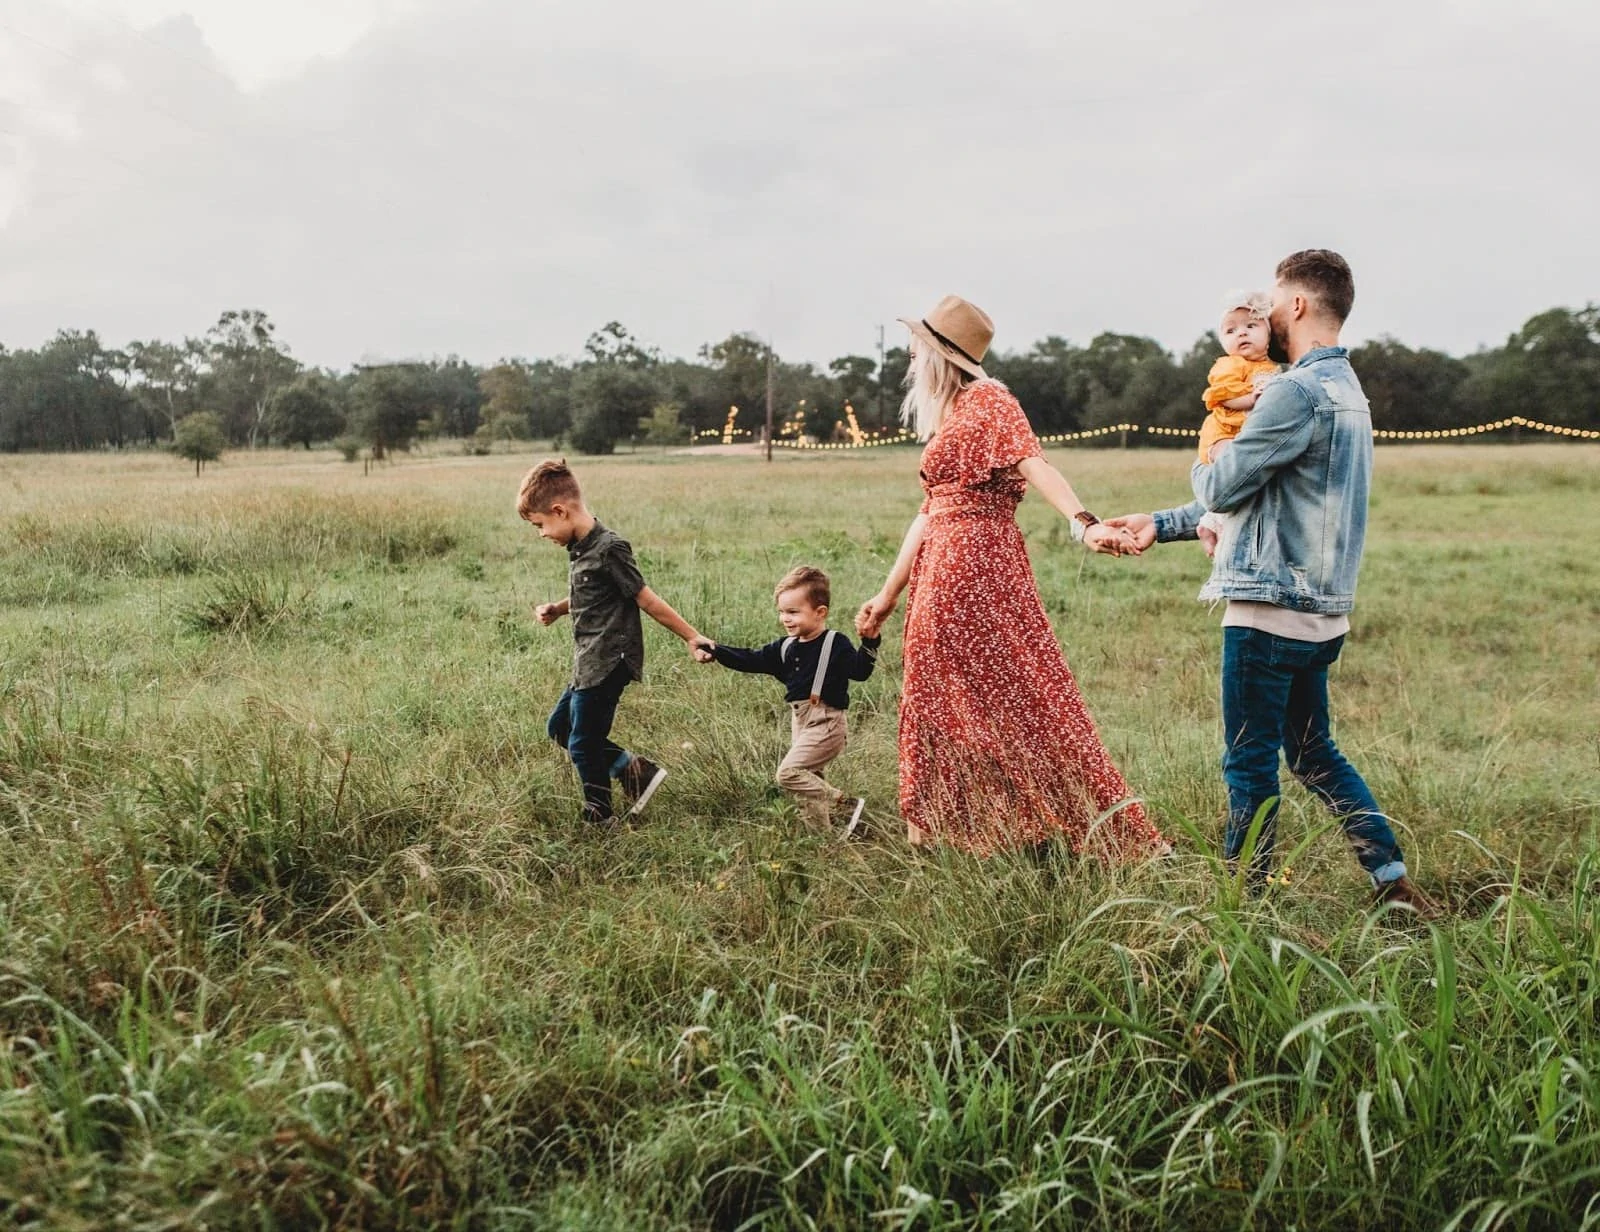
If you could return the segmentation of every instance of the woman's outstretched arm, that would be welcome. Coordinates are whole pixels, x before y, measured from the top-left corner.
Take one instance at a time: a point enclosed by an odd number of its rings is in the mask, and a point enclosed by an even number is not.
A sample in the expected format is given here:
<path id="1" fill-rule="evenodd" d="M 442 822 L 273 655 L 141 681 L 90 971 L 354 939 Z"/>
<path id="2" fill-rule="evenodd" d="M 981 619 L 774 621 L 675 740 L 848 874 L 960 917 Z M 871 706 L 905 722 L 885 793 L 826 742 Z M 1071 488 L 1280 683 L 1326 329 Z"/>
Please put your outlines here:
<path id="1" fill-rule="evenodd" d="M 928 515 L 918 514 L 910 524 L 897 557 L 880 592 L 862 606 L 856 617 L 856 631 L 863 637 L 878 636 L 883 624 L 892 613 L 909 581 L 917 554 L 920 549 Z"/>
<path id="2" fill-rule="evenodd" d="M 1024 458 L 1018 465 L 1019 472 L 1040 494 L 1053 507 L 1073 524 L 1075 537 L 1081 537 L 1086 546 L 1098 552 L 1116 555 L 1128 554 L 1139 555 L 1140 549 L 1132 533 L 1100 523 L 1085 527 L 1074 520 L 1086 508 L 1069 483 L 1056 468 L 1040 456 Z"/>

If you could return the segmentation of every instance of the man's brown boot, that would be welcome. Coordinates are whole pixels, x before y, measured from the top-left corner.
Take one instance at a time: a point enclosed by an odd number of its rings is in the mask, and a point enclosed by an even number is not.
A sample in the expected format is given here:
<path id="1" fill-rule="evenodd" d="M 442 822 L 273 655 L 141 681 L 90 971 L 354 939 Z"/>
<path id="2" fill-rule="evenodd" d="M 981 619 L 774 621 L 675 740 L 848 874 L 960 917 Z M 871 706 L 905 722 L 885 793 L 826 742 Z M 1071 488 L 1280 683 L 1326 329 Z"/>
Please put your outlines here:
<path id="1" fill-rule="evenodd" d="M 1406 877 L 1403 877 L 1387 882 L 1377 888 L 1374 895 L 1374 907 L 1395 904 L 1411 908 L 1422 919 L 1429 920 L 1438 918 L 1441 912 L 1437 904 L 1424 892 Z"/>

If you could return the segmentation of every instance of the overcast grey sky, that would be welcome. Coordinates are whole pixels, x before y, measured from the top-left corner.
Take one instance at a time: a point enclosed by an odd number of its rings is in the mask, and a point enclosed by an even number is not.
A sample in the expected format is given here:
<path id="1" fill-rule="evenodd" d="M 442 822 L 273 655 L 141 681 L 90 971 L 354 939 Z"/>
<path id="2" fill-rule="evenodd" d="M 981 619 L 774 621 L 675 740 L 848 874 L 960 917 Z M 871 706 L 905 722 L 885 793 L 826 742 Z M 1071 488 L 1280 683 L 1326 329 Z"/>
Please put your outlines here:
<path id="1" fill-rule="evenodd" d="M 1196 0 L 732 3 L 703 0 L 0 0 L 0 343 L 32 347 L 61 326 L 98 329 L 109 342 L 202 333 L 224 307 L 264 307 L 300 359 L 339 367 L 363 357 L 460 353 L 474 360 L 576 353 L 587 333 L 614 317 L 667 352 L 684 355 L 737 329 L 770 333 L 785 356 L 818 360 L 874 348 L 878 323 L 922 311 L 947 290 L 968 296 L 995 315 L 1003 349 L 1058 333 L 1082 342 L 1103 329 L 1149 334 L 1180 350 L 1211 325 L 1223 290 L 1268 281 L 1276 258 L 1300 246 L 1338 247 L 1357 271 L 1356 339 L 1386 333 L 1459 353 L 1500 341 L 1536 310 L 1600 299 L 1600 245 L 1595 236 L 1600 115 L 1593 98 L 1600 6 L 1583 0 L 1377 0 L 1226 5 Z"/>

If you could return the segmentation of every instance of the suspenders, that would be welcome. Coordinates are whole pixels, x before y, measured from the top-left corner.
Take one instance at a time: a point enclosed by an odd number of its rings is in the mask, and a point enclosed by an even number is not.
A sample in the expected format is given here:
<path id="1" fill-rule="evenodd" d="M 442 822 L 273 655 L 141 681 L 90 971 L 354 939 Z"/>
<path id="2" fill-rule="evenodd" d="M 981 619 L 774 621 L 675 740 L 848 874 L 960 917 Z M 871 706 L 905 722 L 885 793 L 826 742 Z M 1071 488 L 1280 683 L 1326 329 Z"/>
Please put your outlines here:
<path id="1" fill-rule="evenodd" d="M 810 702 L 819 703 L 837 632 L 829 630 L 824 633 L 817 667 L 810 692 Z M 780 651 L 780 659 L 786 661 L 790 649 L 798 639 L 791 636 L 784 641 Z"/>

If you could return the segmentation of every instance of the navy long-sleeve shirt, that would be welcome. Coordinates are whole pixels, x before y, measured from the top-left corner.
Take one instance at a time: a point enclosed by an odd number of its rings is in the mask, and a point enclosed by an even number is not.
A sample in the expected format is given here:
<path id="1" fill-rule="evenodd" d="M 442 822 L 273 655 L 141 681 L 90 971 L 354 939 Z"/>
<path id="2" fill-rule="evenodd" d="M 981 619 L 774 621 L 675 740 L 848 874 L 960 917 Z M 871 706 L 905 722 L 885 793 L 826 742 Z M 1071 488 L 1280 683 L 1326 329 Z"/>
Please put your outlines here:
<path id="1" fill-rule="evenodd" d="M 751 649 L 716 645 L 714 654 L 718 662 L 737 671 L 771 675 L 785 683 L 787 701 L 797 702 L 809 700 L 826 632 L 808 641 L 782 638 L 759 648 Z M 820 697 L 824 704 L 842 710 L 848 707 L 848 681 L 866 681 L 873 672 L 881 637 L 863 638 L 860 648 L 856 648 L 845 635 L 836 633 Z M 782 653 L 786 643 L 790 643 L 787 655 Z"/>

